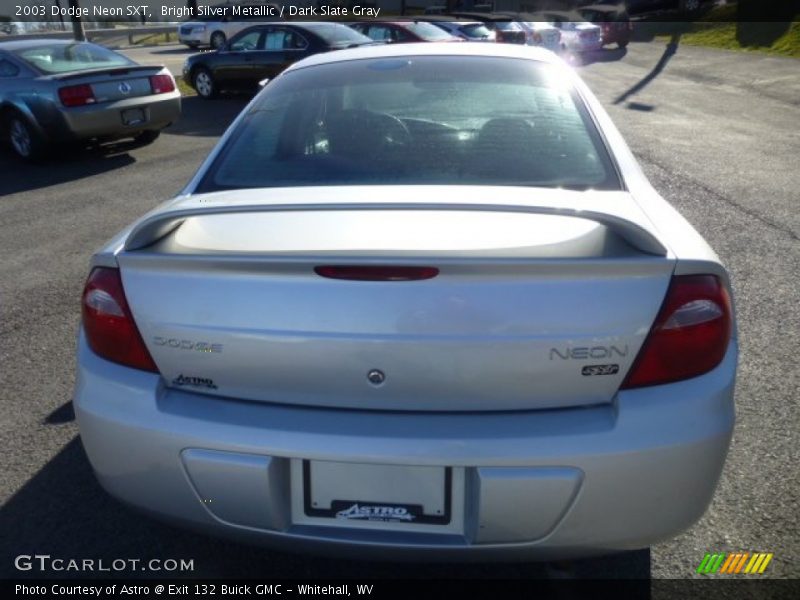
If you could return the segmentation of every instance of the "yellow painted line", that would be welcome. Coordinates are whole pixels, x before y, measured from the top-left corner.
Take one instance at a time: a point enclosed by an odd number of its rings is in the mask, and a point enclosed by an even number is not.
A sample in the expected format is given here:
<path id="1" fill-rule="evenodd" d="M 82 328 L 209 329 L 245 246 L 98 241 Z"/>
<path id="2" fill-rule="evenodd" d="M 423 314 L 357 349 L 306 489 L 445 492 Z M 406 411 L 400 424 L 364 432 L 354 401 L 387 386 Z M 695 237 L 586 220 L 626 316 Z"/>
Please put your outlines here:
<path id="1" fill-rule="evenodd" d="M 755 574 L 757 573 L 760 566 L 766 555 L 766 554 L 762 553 L 758 553 L 760 554 L 757 554 L 758 558 L 753 566 L 751 570 L 751 574 Z"/>
<path id="2" fill-rule="evenodd" d="M 742 556 L 735 568 L 736 569 L 731 571 L 738 574 L 741 570 L 743 567 L 745 563 L 747 558 L 749 557 L 749 553 L 745 552 Z"/>
<path id="3" fill-rule="evenodd" d="M 759 555 L 758 553 L 754 553 L 751 558 L 744 571 L 746 574 L 751 572 L 754 565 L 757 560 Z"/>
<path id="4" fill-rule="evenodd" d="M 759 574 L 764 573 L 765 570 L 767 566 L 771 560 L 773 556 L 773 553 L 768 553 L 765 558 L 759 569 Z"/>

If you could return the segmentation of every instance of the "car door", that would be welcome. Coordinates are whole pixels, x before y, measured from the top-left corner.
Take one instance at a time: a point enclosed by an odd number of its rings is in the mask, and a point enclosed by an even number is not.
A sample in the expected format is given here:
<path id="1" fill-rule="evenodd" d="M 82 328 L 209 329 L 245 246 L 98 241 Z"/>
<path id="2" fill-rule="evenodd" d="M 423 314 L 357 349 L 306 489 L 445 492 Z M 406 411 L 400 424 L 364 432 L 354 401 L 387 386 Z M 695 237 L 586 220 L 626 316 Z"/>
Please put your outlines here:
<path id="1" fill-rule="evenodd" d="M 0 102 L 10 98 L 15 93 L 18 86 L 18 79 L 21 71 L 19 67 L 6 58 L 0 52 Z"/>
<path id="2" fill-rule="evenodd" d="M 264 36 L 262 42 L 262 48 L 251 57 L 253 68 L 252 72 L 253 81 L 256 82 L 266 78 L 273 78 L 290 65 L 309 54 L 310 47 L 309 42 L 301 32 L 292 27 L 275 25 L 264 28 Z"/>
<path id="3" fill-rule="evenodd" d="M 214 75 L 217 80 L 224 83 L 228 87 L 244 87 L 256 78 L 254 58 L 263 50 L 264 37 L 265 31 L 261 28 L 253 28 L 242 32 L 231 39 L 226 47 L 218 52 L 215 61 Z"/>

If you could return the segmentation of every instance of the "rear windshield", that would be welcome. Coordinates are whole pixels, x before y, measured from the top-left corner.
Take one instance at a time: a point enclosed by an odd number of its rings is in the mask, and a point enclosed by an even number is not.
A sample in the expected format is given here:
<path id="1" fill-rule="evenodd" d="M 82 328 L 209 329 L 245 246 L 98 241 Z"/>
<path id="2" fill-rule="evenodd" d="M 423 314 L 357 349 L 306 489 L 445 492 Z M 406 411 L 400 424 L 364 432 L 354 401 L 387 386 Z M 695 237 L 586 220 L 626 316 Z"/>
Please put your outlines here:
<path id="1" fill-rule="evenodd" d="M 332 23 L 305 23 L 304 27 L 321 38 L 330 45 L 335 45 L 358 44 L 373 43 L 373 40 L 366 36 L 345 25 Z"/>
<path id="2" fill-rule="evenodd" d="M 459 30 L 465 35 L 472 38 L 484 38 L 490 36 L 491 32 L 484 24 L 480 23 L 475 23 L 473 24 L 469 24 L 459 27 Z"/>
<path id="3" fill-rule="evenodd" d="M 128 66 L 137 64 L 127 58 L 103 47 L 89 43 L 76 43 L 72 44 L 56 44 L 22 48 L 14 51 L 19 58 L 40 71 L 47 74 L 60 74 L 92 69 Z"/>
<path id="4" fill-rule="evenodd" d="M 408 22 L 403 24 L 407 29 L 422 39 L 430 41 L 443 41 L 452 39 L 453 36 L 447 32 L 432 24 L 427 22 Z"/>
<path id="5" fill-rule="evenodd" d="M 220 152 L 197 189 L 202 192 L 238 188 L 323 185 L 454 185 L 463 184 L 545 186 L 585 189 L 621 189 L 619 180 L 599 135 L 575 91 L 564 84 L 562 68 L 529 60 L 506 58 L 455 56 L 417 56 L 358 60 L 326 64 L 288 72 L 267 85 Z"/>

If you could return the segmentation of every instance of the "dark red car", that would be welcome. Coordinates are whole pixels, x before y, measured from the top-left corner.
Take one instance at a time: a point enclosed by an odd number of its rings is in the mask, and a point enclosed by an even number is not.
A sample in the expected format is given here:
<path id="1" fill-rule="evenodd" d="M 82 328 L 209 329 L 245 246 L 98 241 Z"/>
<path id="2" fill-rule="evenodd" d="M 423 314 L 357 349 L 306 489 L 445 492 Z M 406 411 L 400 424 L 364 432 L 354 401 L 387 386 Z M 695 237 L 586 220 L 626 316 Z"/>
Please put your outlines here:
<path id="1" fill-rule="evenodd" d="M 433 42 L 451 42 L 462 41 L 461 38 L 452 35 L 431 23 L 422 21 L 365 21 L 352 23 L 350 27 L 376 41 L 390 43 Z"/>
<path id="2" fill-rule="evenodd" d="M 602 44 L 606 45 L 615 43 L 621 48 L 626 47 L 630 41 L 633 27 L 628 14 L 623 5 L 615 5 L 597 4 L 579 8 L 578 12 L 584 19 L 601 27 L 602 31 Z"/>

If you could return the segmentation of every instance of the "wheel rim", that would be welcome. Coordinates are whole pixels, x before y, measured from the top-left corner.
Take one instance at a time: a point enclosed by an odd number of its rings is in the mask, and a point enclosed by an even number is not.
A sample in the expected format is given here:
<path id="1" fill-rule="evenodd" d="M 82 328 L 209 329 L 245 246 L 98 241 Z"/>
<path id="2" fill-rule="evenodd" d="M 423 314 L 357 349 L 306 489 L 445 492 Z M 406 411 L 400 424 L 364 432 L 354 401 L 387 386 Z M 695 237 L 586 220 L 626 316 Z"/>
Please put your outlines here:
<path id="1" fill-rule="evenodd" d="M 696 10 L 699 6 L 699 0 L 686 0 L 685 5 L 687 10 L 691 11 Z"/>
<path id="2" fill-rule="evenodd" d="M 214 49 L 219 49 L 223 45 L 224 41 L 224 35 L 216 33 L 212 35 L 211 44 Z"/>
<path id="3" fill-rule="evenodd" d="M 18 154 L 24 157 L 30 156 L 32 142 L 30 133 L 27 127 L 19 119 L 15 119 L 11 122 L 10 129 L 10 139 L 13 147 Z"/>
<path id="4" fill-rule="evenodd" d="M 202 96 L 210 96 L 212 92 L 213 88 L 213 84 L 211 78 L 208 73 L 204 72 L 197 73 L 195 80 L 195 87 L 198 93 Z"/>

